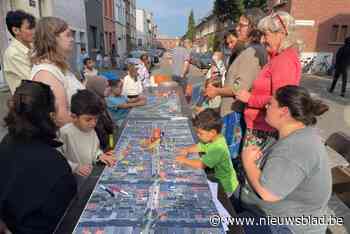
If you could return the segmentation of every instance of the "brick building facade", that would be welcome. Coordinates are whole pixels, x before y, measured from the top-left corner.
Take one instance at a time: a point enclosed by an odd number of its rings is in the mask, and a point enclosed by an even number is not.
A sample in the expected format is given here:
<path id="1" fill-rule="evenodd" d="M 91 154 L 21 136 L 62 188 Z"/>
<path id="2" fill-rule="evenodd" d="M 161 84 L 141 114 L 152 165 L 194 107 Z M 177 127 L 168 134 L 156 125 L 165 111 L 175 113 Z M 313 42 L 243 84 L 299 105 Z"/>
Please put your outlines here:
<path id="1" fill-rule="evenodd" d="M 288 11 L 296 20 L 297 30 L 298 34 L 304 41 L 306 46 L 302 55 L 302 58 L 316 56 L 316 65 L 321 63 L 326 59 L 328 64 L 331 64 L 334 56 L 339 47 L 342 46 L 345 38 L 350 35 L 350 0 L 289 0 L 282 9 Z"/>
<path id="2" fill-rule="evenodd" d="M 305 52 L 335 52 L 343 43 L 346 36 L 350 36 L 350 2 L 347 0 L 291 0 L 289 3 L 288 9 L 290 13 L 296 20 L 298 33 L 302 36 L 306 44 Z"/>
<path id="3" fill-rule="evenodd" d="M 156 37 L 154 45 L 155 44 L 158 48 L 163 48 L 169 50 L 167 49 L 172 49 L 176 47 L 180 41 L 180 39 L 178 38 L 157 38 Z"/>

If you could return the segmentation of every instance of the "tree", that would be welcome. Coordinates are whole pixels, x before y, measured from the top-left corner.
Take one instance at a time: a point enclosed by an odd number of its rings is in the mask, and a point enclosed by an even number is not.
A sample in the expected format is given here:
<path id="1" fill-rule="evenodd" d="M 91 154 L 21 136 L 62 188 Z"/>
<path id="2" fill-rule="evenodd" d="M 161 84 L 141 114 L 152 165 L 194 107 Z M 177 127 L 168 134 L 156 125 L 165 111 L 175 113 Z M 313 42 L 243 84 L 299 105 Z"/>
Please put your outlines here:
<path id="1" fill-rule="evenodd" d="M 218 17 L 219 21 L 225 22 L 227 20 L 231 20 L 237 22 L 240 16 L 244 11 L 244 0 L 215 0 L 214 5 L 213 13 Z"/>
<path id="2" fill-rule="evenodd" d="M 217 51 L 219 51 L 220 50 L 221 42 L 219 35 L 215 33 L 208 35 L 207 46 L 208 50 L 212 52 Z"/>
<path id="3" fill-rule="evenodd" d="M 187 28 L 186 38 L 192 41 L 194 40 L 195 36 L 195 23 L 193 10 L 191 10 L 188 20 L 188 30 Z"/>
<path id="4" fill-rule="evenodd" d="M 207 45 L 207 47 L 209 51 L 213 51 L 214 49 L 214 36 L 215 38 L 214 34 L 212 34 L 208 36 Z"/>
<path id="5" fill-rule="evenodd" d="M 223 39 L 221 40 L 218 34 L 215 34 L 213 45 L 213 51 L 220 51 L 221 49 L 221 45 L 223 44 L 221 44 L 223 40 Z"/>
<path id="6" fill-rule="evenodd" d="M 253 7 L 262 8 L 260 9 L 265 10 L 267 7 L 267 0 L 244 0 L 244 5 L 246 9 L 253 8 Z"/>

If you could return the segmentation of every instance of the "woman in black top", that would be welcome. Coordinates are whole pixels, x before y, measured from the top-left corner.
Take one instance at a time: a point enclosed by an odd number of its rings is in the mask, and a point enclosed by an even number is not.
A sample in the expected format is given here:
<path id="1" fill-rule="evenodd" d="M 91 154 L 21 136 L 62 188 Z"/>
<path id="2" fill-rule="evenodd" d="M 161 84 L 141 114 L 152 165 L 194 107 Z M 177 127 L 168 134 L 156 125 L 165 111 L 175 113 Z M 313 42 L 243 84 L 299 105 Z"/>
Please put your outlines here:
<path id="1" fill-rule="evenodd" d="M 5 118 L 5 122 L 8 129 L 8 133 L 4 138 L 0 144 L 0 218 L 4 221 L 8 228 L 13 233 L 37 234 L 52 233 L 76 192 L 76 182 L 69 166 L 65 159 L 55 148 L 61 145 L 60 143 L 55 141 L 56 135 L 56 126 L 54 121 L 55 105 L 55 101 L 54 96 L 49 86 L 41 83 L 30 81 L 22 81 L 21 85 L 17 88 L 13 97 L 9 104 L 9 113 Z"/>

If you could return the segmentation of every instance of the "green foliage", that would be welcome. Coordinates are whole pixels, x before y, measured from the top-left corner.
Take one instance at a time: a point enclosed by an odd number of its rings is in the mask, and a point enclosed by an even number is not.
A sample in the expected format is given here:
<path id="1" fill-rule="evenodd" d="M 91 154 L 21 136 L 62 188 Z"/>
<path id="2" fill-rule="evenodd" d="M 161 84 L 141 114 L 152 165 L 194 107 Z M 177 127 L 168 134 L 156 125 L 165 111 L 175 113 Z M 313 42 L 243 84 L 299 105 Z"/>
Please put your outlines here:
<path id="1" fill-rule="evenodd" d="M 221 44 L 223 40 L 221 40 L 219 36 L 216 34 L 214 38 L 213 49 L 213 51 L 219 51 L 220 49 Z"/>
<path id="2" fill-rule="evenodd" d="M 208 50 L 213 52 L 216 51 L 220 50 L 221 41 L 218 35 L 214 33 L 210 35 L 209 34 L 207 45 Z"/>
<path id="3" fill-rule="evenodd" d="M 187 28 L 186 38 L 191 40 L 192 41 L 194 40 L 195 36 L 195 23 L 193 10 L 191 10 L 188 20 L 188 30 Z"/>
<path id="4" fill-rule="evenodd" d="M 213 51 L 214 47 L 214 41 L 215 37 L 214 34 L 212 34 L 208 36 L 207 47 L 209 51 Z"/>
<path id="5" fill-rule="evenodd" d="M 220 21 L 233 20 L 231 21 L 237 22 L 240 16 L 244 11 L 246 9 L 252 8 L 255 7 L 260 8 L 264 11 L 267 7 L 267 0 L 215 0 L 214 5 L 213 13 L 218 17 Z"/>
<path id="6" fill-rule="evenodd" d="M 231 20 L 236 22 L 244 11 L 244 0 L 216 0 L 214 3 L 214 7 L 213 12 L 218 18 L 221 21 Z"/>
<path id="7" fill-rule="evenodd" d="M 265 10 L 267 7 L 267 0 L 244 0 L 244 5 L 246 9 L 253 8 L 253 7 L 262 8 L 260 9 Z"/>

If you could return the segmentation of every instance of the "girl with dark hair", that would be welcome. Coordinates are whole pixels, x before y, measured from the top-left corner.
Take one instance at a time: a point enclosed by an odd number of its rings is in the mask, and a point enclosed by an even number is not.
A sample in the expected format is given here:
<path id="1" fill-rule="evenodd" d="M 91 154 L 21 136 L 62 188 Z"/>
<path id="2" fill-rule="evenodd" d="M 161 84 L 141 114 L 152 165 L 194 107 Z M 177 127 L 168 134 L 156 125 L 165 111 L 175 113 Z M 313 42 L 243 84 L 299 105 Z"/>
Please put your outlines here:
<path id="1" fill-rule="evenodd" d="M 67 162 L 64 158 L 55 148 L 61 145 L 60 143 L 55 141 L 57 128 L 54 121 L 55 117 L 55 99 L 50 87 L 41 83 L 24 80 L 16 90 L 12 99 L 9 103 L 9 113 L 5 118 L 5 122 L 8 129 L 8 133 L 4 138 L 0 144 L 0 217 L 6 224 L 9 230 L 13 233 L 52 233 L 76 192 L 76 182 L 69 166 Z"/>
<path id="2" fill-rule="evenodd" d="M 278 130 L 279 140 L 273 145 L 262 151 L 256 146 L 248 146 L 243 152 L 242 160 L 249 184 L 243 187 L 241 199 L 245 205 L 253 205 L 266 215 L 273 217 L 323 217 L 326 213 L 327 205 L 330 198 L 332 187 L 331 171 L 328 162 L 327 151 L 318 133 L 313 127 L 317 122 L 316 117 L 322 114 L 328 110 L 328 106 L 317 100 L 313 100 L 306 89 L 298 86 L 285 86 L 278 89 L 272 99 L 266 106 L 267 111 L 266 120 L 271 126 Z M 295 233 L 325 233 L 327 225 L 292 225 L 287 227 Z"/>

